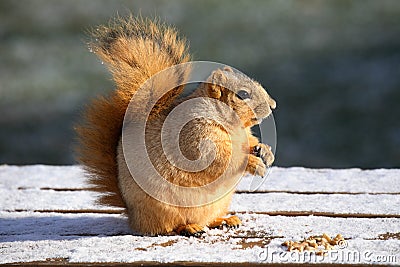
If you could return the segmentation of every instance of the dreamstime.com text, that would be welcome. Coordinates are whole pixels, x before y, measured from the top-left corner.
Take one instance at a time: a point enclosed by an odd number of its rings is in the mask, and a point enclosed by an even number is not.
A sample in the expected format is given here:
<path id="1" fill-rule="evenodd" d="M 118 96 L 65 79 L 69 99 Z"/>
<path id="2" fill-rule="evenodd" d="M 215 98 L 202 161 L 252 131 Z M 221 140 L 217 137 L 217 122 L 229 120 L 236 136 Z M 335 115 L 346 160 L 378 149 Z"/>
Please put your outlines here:
<path id="1" fill-rule="evenodd" d="M 339 263 L 398 263 L 400 262 L 396 255 L 385 255 L 381 254 L 371 251 L 367 251 L 359 252 L 361 251 L 343 250 L 334 250 L 330 251 L 323 255 L 318 255 L 314 252 L 310 251 L 305 251 L 300 253 L 297 251 L 273 251 L 267 247 L 258 253 L 258 258 L 260 261 L 267 262 L 295 263 L 300 263 L 304 262 L 309 263 L 330 262 Z"/>

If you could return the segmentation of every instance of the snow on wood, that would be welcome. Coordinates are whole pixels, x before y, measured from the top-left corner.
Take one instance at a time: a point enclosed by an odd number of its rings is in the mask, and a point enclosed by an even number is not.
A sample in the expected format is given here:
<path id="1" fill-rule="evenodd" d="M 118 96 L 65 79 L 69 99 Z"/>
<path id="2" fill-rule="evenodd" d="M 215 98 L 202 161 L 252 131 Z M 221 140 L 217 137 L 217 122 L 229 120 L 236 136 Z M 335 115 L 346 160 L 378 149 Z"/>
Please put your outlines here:
<path id="1" fill-rule="evenodd" d="M 47 258 L 67 258 L 69 262 L 117 262 L 150 261 L 170 262 L 183 261 L 210 262 L 259 262 L 265 259 L 267 252 L 271 258 L 273 253 L 285 252 L 285 248 L 280 245 L 284 240 L 291 238 L 299 240 L 310 235 L 317 235 L 323 232 L 333 235 L 340 232 L 347 240 L 348 245 L 347 250 L 357 252 L 371 251 L 385 255 L 395 255 L 399 253 L 400 240 L 380 240 L 379 236 L 391 231 L 400 232 L 400 225 L 396 219 L 362 219 L 330 218 L 313 216 L 296 218 L 280 216 L 270 216 L 254 214 L 242 214 L 243 226 L 238 229 L 224 230 L 215 229 L 209 230 L 203 238 L 190 238 L 175 236 L 169 236 L 149 237 L 132 234 L 127 227 L 127 219 L 121 215 L 82 214 L 77 216 L 70 214 L 52 214 L 22 213 L 10 214 L 2 212 L 1 229 L 1 246 L 2 256 L 0 262 L 4 263 L 11 262 L 43 261 Z M 6 235 L 4 229 L 8 229 Z M 274 262 L 280 262 L 275 258 Z"/>
<path id="2" fill-rule="evenodd" d="M 98 193 L 88 191 L 81 166 L 45 166 L 41 165 L 17 167 L 2 165 L 0 171 L 0 263 L 12 263 L 36 261 L 46 263 L 56 261 L 61 264 L 76 263 L 114 263 L 125 262 L 136 263 L 143 262 L 152 263 L 207 262 L 215 265 L 219 263 L 289 263 L 306 262 L 311 263 L 400 264 L 400 170 L 361 170 L 357 169 L 341 170 L 293 168 L 272 168 L 271 174 L 256 192 L 248 192 L 253 177 L 244 177 L 238 187 L 239 193 L 234 195 L 231 208 L 244 222 L 239 229 L 207 229 L 202 238 L 190 238 L 173 235 L 152 237 L 140 235 L 129 230 L 127 218 L 118 210 L 93 204 Z M 280 244 L 286 240 L 300 240 L 311 235 L 320 235 L 325 232 L 332 236 L 341 233 L 346 239 L 346 248 L 336 250 L 323 257 L 305 253 L 289 252 Z M 311 213 L 323 216 L 303 216 Z"/>
<path id="3" fill-rule="evenodd" d="M 244 224 L 240 228 L 227 231 L 216 229 L 209 230 L 208 234 L 212 236 L 225 235 L 234 238 L 244 237 L 269 239 L 279 237 L 298 239 L 311 235 L 318 235 L 325 232 L 332 236 L 340 232 L 347 239 L 354 239 L 358 238 L 369 239 L 379 239 L 379 236 L 388 232 L 400 232 L 399 218 L 335 218 L 316 216 L 302 216 L 298 217 L 276 216 L 272 216 L 261 214 L 247 214 L 238 214 Z M 0 242 L 31 241 L 50 239 L 55 240 L 72 239 L 88 236 L 110 236 L 137 235 L 130 230 L 128 226 L 128 220 L 124 215 L 118 214 L 92 214 L 88 213 L 78 214 L 45 213 L 25 212 L 16 213 L 0 212 L 1 219 L 0 224 Z"/>
<path id="4" fill-rule="evenodd" d="M 383 169 L 371 170 L 349 169 L 342 170 L 324 169 L 309 169 L 298 167 L 286 168 L 272 167 L 270 175 L 266 177 L 265 181 L 257 191 L 276 191 L 299 192 L 339 192 L 362 193 L 400 193 L 400 169 Z M 24 166 L 20 167 L 16 166 L 0 165 L 0 186 L 9 189 L 16 188 L 60 188 L 71 189 L 88 188 L 84 178 L 84 172 L 80 166 L 48 166 L 40 165 Z M 249 191 L 253 177 L 249 176 L 245 176 L 241 181 L 237 187 L 238 191 Z"/>
<path id="5" fill-rule="evenodd" d="M 322 257 L 313 256 L 313 258 L 308 257 L 303 260 L 305 253 L 287 253 L 281 243 L 286 239 L 280 238 L 264 242 L 260 239 L 244 240 L 240 238 L 212 237 L 203 239 L 199 238 L 188 238 L 175 236 L 149 237 L 142 237 L 130 235 L 123 236 L 97 237 L 89 237 L 66 240 L 46 240 L 5 243 L 1 245 L 3 254 L 0 261 L 4 263 L 12 262 L 44 261 L 48 259 L 64 259 L 69 262 L 109 262 L 159 262 L 163 263 L 174 262 L 209 262 L 213 263 L 224 262 L 236 263 L 245 262 L 251 263 L 260 262 L 317 262 L 350 263 L 354 264 L 363 263 L 376 263 L 378 256 L 390 257 L 392 262 L 382 262 L 396 264 L 398 260 L 398 249 L 400 245 L 400 240 L 370 240 L 356 239 L 349 241 L 348 248 L 341 250 L 335 250 L 333 255 Z M 350 254 L 351 258 L 345 257 Z"/>
<path id="6" fill-rule="evenodd" d="M 0 207 L 4 210 L 12 211 L 15 210 L 70 210 L 93 209 L 108 209 L 108 207 L 97 205 L 95 203 L 96 197 L 98 193 L 91 191 L 65 191 L 41 190 L 34 189 L 22 190 L 14 190 L 0 189 L 0 194 L 5 203 Z"/>
<path id="7" fill-rule="evenodd" d="M 375 214 L 400 215 L 400 196 L 388 194 L 372 195 L 368 194 L 356 195 L 330 194 L 301 194 L 295 195 L 287 193 L 255 193 L 253 194 L 234 194 L 230 210 L 234 212 L 244 212 L 248 211 L 259 212 L 272 212 L 277 211 L 300 212 L 304 211 L 311 212 L 323 212 L 359 214 Z M 0 189 L 0 194 L 5 202 L 0 209 L 9 211 L 22 210 L 41 210 L 45 211 L 60 210 L 109 210 L 109 207 L 101 206 L 95 204 L 96 197 L 98 193 L 90 191 L 64 191 L 42 190 L 30 189 L 32 190 L 12 190 Z"/>
<path id="8" fill-rule="evenodd" d="M 350 169 L 310 169 L 299 167 L 284 168 L 276 167 L 272 167 L 270 175 L 266 177 L 265 181 L 257 191 L 275 191 L 298 192 L 316 192 L 373 193 L 400 193 L 400 169 L 382 169 L 372 170 Z M 253 178 L 246 175 L 238 185 L 237 190 L 242 191 L 248 191 Z"/>
<path id="9" fill-rule="evenodd" d="M 20 166 L 16 166 L 0 165 L 0 186 L 9 189 L 16 188 L 37 188 L 37 189 L 45 187 L 58 188 L 78 188 L 87 187 L 84 177 L 82 168 L 79 166 L 48 166 L 42 165 Z"/>
<path id="10" fill-rule="evenodd" d="M 254 212 L 289 211 L 331 212 L 333 213 L 376 214 L 391 214 L 400 215 L 400 197 L 397 195 L 367 195 L 369 194 L 357 195 L 327 194 L 296 195 L 285 193 L 273 193 L 263 194 L 257 193 L 255 194 L 237 194 L 232 198 L 231 210 L 238 212 L 246 211 L 250 210 Z"/>

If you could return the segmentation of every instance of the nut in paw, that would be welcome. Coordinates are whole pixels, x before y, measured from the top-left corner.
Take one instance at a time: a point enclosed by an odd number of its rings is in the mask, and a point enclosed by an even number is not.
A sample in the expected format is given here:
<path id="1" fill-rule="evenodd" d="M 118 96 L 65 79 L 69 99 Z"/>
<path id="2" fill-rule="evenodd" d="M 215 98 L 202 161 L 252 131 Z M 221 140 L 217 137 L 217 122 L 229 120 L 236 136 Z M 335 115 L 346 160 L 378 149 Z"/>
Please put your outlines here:
<path id="1" fill-rule="evenodd" d="M 270 166 L 271 166 L 274 160 L 274 156 L 272 150 L 270 146 L 260 143 L 258 145 L 253 148 L 253 154 L 257 157 L 261 158 L 264 164 L 269 167 Z"/>

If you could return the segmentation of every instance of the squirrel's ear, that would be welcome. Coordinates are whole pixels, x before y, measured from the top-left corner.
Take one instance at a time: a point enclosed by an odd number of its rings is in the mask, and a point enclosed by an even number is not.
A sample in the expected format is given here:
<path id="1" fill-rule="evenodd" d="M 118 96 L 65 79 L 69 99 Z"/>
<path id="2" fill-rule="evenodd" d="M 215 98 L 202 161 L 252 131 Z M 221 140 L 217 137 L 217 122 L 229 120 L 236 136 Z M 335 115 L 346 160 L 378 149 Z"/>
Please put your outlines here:
<path id="1" fill-rule="evenodd" d="M 227 66 L 226 66 L 222 69 L 225 71 L 229 72 L 233 72 L 233 69 L 231 67 Z"/>
<path id="2" fill-rule="evenodd" d="M 226 77 L 220 69 L 213 71 L 208 80 L 209 82 L 207 85 L 207 92 L 209 96 L 209 97 L 213 98 L 218 99 L 221 97 L 222 93 L 222 91 L 221 93 L 223 87 L 221 85 L 225 83 L 226 81 Z"/>

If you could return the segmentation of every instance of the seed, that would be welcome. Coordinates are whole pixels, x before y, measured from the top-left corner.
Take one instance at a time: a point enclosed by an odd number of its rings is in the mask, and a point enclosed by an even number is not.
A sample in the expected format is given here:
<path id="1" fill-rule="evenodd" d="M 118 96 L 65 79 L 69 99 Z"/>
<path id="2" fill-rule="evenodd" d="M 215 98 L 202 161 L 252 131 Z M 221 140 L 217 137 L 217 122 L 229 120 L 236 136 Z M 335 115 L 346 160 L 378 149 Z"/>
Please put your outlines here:
<path id="1" fill-rule="evenodd" d="M 308 243 L 309 246 L 315 248 L 319 247 L 318 246 L 315 240 L 309 240 Z"/>
<path id="2" fill-rule="evenodd" d="M 344 241 L 344 239 L 342 235 L 340 234 L 339 234 L 334 238 L 335 244 L 336 246 L 340 241 Z"/>
<path id="3" fill-rule="evenodd" d="M 331 239 L 325 232 L 322 237 L 325 239 L 330 243 L 331 241 Z"/>

